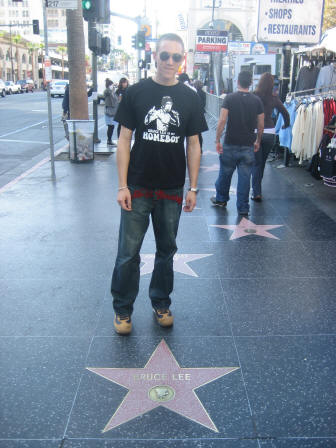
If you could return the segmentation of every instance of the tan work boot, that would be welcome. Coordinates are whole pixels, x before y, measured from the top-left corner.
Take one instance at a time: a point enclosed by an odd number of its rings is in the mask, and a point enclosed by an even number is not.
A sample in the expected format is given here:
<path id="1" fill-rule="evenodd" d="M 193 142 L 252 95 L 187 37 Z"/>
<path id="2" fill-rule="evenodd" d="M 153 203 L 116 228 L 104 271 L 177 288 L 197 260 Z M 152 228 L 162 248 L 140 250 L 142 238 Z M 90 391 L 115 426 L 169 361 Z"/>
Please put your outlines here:
<path id="1" fill-rule="evenodd" d="M 116 314 L 114 320 L 114 325 L 115 331 L 119 334 L 123 335 L 127 335 L 131 333 L 132 329 L 132 325 L 131 318 L 130 316 L 120 316 Z"/>
<path id="2" fill-rule="evenodd" d="M 153 308 L 154 313 L 157 321 L 160 326 L 165 327 L 169 327 L 173 325 L 174 318 L 170 310 L 168 309 L 161 309 L 163 310 Z"/>

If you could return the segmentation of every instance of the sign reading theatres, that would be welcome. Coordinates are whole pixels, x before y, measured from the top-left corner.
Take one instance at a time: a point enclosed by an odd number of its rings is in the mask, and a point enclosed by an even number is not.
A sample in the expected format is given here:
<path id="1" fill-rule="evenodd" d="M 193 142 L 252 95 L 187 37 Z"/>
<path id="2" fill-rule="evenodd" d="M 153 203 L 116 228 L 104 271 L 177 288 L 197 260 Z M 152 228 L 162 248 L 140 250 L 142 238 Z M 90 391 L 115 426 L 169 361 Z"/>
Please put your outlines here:
<path id="1" fill-rule="evenodd" d="M 228 45 L 228 34 L 226 31 L 212 30 L 197 30 L 196 43 L 196 51 L 200 52 L 204 51 L 205 52 L 226 52 Z"/>
<path id="2" fill-rule="evenodd" d="M 307 44 L 315 44 L 320 41 L 323 12 L 324 0 L 259 0 L 258 32 L 257 35 L 259 41 L 268 42 L 296 43 Z"/>

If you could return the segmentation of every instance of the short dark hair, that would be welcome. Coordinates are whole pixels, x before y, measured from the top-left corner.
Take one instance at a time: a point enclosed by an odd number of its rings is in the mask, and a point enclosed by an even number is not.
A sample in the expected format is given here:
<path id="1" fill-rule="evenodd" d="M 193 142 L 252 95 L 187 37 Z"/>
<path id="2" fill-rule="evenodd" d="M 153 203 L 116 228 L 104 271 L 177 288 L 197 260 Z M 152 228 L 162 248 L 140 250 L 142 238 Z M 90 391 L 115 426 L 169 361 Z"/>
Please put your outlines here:
<path id="1" fill-rule="evenodd" d="M 173 102 L 171 97 L 169 96 L 164 96 L 163 98 L 162 96 L 161 105 L 164 106 L 168 103 L 171 103 L 172 105 Z"/>
<path id="2" fill-rule="evenodd" d="M 168 33 L 161 35 L 156 44 L 156 52 L 158 52 L 160 45 L 162 42 L 167 40 L 170 41 L 174 41 L 180 43 L 182 47 L 182 51 L 184 52 L 184 43 L 181 37 L 178 35 L 174 33 Z"/>
<path id="3" fill-rule="evenodd" d="M 239 85 L 243 88 L 249 88 L 252 83 L 252 73 L 248 71 L 241 71 L 238 76 L 238 81 Z"/>

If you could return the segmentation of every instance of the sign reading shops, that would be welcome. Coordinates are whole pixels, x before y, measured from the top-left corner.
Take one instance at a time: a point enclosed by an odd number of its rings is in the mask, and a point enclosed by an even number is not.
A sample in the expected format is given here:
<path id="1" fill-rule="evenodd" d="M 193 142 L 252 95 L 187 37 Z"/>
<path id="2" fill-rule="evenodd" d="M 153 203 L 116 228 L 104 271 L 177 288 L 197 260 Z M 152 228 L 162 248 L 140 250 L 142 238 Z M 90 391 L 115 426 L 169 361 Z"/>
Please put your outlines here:
<path id="1" fill-rule="evenodd" d="M 258 31 L 257 36 L 259 41 L 268 42 L 273 42 L 311 44 L 315 44 L 320 42 L 323 13 L 324 0 L 259 0 Z"/>
<path id="2" fill-rule="evenodd" d="M 228 42 L 228 35 L 227 31 L 213 30 L 197 30 L 196 43 L 196 52 L 227 52 Z"/>

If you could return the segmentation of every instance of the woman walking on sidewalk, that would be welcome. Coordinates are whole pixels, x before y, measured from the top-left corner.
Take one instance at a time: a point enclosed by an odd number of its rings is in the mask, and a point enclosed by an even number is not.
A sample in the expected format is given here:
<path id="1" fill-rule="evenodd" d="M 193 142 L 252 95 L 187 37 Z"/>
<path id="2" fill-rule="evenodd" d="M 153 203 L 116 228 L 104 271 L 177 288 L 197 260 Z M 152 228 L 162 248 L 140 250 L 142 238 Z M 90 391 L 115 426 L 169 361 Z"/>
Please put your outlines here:
<path id="1" fill-rule="evenodd" d="M 277 95 L 273 93 L 274 81 L 274 76 L 270 73 L 264 73 L 261 77 L 255 91 L 255 93 L 262 101 L 264 108 L 264 131 L 262 137 L 259 151 L 255 153 L 255 161 L 252 172 L 252 181 L 253 195 L 251 199 L 257 202 L 262 202 L 261 185 L 265 167 L 266 161 L 275 141 L 275 125 L 272 116 L 273 109 L 277 109 L 281 113 L 284 119 L 284 124 L 283 128 L 287 128 L 290 124 L 290 118 L 288 112 Z"/>
<path id="2" fill-rule="evenodd" d="M 113 87 L 113 83 L 108 77 L 105 81 L 104 99 L 105 103 L 105 122 L 107 126 L 107 145 L 112 145 L 116 146 L 112 141 L 112 137 L 114 129 L 115 122 L 114 120 L 114 116 L 117 110 L 118 104 L 118 99 Z"/>
<path id="3" fill-rule="evenodd" d="M 116 94 L 118 98 L 118 101 L 120 104 L 122 97 L 126 91 L 129 85 L 127 78 L 123 77 L 119 80 L 119 82 L 118 87 L 116 91 Z M 119 139 L 121 129 L 121 125 L 119 122 L 117 130 L 117 135 Z"/>

